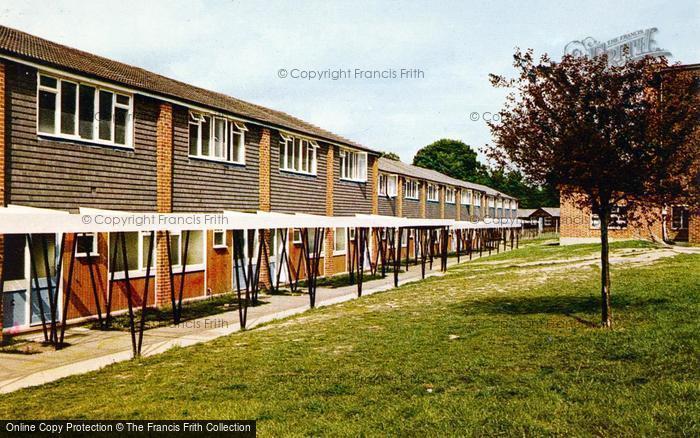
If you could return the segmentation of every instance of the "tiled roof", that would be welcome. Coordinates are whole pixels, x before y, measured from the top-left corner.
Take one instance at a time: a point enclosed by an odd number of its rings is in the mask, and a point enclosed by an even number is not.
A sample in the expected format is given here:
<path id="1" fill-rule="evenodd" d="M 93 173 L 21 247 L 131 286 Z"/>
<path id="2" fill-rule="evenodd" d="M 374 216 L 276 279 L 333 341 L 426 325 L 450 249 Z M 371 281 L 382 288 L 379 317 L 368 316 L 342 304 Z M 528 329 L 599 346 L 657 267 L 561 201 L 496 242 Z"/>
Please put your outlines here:
<path id="1" fill-rule="evenodd" d="M 555 217 L 559 217 L 560 215 L 560 208 L 548 207 L 542 207 L 540 208 L 551 215 L 551 216 Z"/>
<path id="2" fill-rule="evenodd" d="M 70 72 L 122 85 L 131 88 L 160 96 L 195 104 L 289 130 L 373 152 L 371 149 L 285 113 L 240 100 L 223 94 L 187 84 L 146 70 L 56 43 L 4 26 L 0 26 L 0 54 L 3 54 Z"/>
<path id="3" fill-rule="evenodd" d="M 414 178 L 427 180 L 441 184 L 445 184 L 475 190 L 480 191 L 492 196 L 499 196 L 510 199 L 517 199 L 509 195 L 503 193 L 484 185 L 465 181 L 453 178 L 436 171 L 382 157 L 379 160 L 379 170 L 383 172 L 399 174 L 405 176 Z"/>

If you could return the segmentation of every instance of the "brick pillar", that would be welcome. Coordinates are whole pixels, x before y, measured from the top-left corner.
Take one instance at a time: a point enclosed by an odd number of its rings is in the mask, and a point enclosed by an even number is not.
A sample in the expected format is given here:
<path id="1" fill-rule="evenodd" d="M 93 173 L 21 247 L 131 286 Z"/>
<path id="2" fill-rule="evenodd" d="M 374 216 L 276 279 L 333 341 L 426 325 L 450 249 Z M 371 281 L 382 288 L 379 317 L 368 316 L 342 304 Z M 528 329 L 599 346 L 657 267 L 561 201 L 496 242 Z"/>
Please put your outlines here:
<path id="1" fill-rule="evenodd" d="M 334 192 L 335 170 L 335 146 L 329 145 L 327 152 L 326 196 L 325 201 L 326 209 L 325 214 L 328 216 L 334 216 Z M 333 266 L 334 234 L 334 229 L 328 228 L 325 232 L 324 265 L 324 276 L 330 276 L 335 274 Z"/>
<path id="2" fill-rule="evenodd" d="M 445 198 L 447 186 L 442 186 L 439 190 L 439 206 L 440 218 L 443 219 L 445 218 Z"/>
<path id="3" fill-rule="evenodd" d="M 373 160 L 371 168 L 371 186 L 372 200 L 371 213 L 375 215 L 378 214 L 378 190 L 379 168 L 379 159 L 375 157 Z"/>
<path id="4" fill-rule="evenodd" d="M 455 216 L 455 220 L 460 221 L 461 219 L 461 211 L 462 205 L 461 200 L 462 190 L 464 189 L 458 188 L 455 193 L 455 209 L 456 211 Z"/>
<path id="5" fill-rule="evenodd" d="M 396 216 L 403 217 L 403 206 L 404 192 L 403 181 L 406 180 L 402 177 L 398 177 L 397 183 L 398 187 L 397 186 L 396 209 Z"/>
<path id="6" fill-rule="evenodd" d="M 157 212 L 162 213 L 171 213 L 173 208 L 172 196 L 173 188 L 173 140 L 172 107 L 171 103 L 160 102 L 156 128 L 156 134 L 157 202 Z M 164 305 L 170 304 L 171 280 L 169 274 L 169 264 L 166 235 L 165 231 L 158 231 L 156 238 L 156 306 L 160 307 Z"/>
<path id="7" fill-rule="evenodd" d="M 420 217 L 425 219 L 426 215 L 426 205 L 427 187 L 427 183 L 426 181 L 420 181 L 419 206 Z"/>
<path id="8" fill-rule="evenodd" d="M 700 244 L 700 209 L 690 213 L 689 223 L 688 238 L 689 243 L 694 244 Z"/>
<path id="9" fill-rule="evenodd" d="M 268 212 L 271 211 L 270 180 L 271 165 L 270 132 L 269 128 L 263 128 L 260 141 L 259 148 L 260 161 L 259 164 L 259 210 Z M 260 270 L 260 283 L 263 287 L 268 289 L 272 286 L 269 282 L 269 261 L 263 252 Z M 269 230 L 266 230 L 263 236 L 264 242 L 268 249 L 271 248 L 271 234 Z"/>
<path id="10" fill-rule="evenodd" d="M 0 207 L 6 206 L 5 189 L 6 180 L 5 177 L 5 155 L 6 151 L 5 142 L 5 65 L 0 59 Z M 3 273 L 4 267 L 4 236 L 0 234 L 0 282 L 4 279 Z M 2 332 L 3 326 L 3 298 L 0 294 L 0 344 L 3 340 Z"/>

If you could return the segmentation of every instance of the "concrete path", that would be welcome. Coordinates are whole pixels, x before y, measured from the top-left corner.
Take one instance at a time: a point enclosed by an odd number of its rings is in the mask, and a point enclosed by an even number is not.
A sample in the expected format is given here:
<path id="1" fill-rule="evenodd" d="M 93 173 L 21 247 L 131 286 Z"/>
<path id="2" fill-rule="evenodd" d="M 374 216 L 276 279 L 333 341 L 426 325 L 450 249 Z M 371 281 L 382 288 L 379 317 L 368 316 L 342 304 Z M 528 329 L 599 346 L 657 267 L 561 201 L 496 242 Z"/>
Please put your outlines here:
<path id="1" fill-rule="evenodd" d="M 110 364 L 131 359 L 132 351 L 129 331 L 99 331 L 83 326 L 66 329 L 65 341 L 71 345 L 59 351 L 50 349 L 32 354 L 0 352 L 0 393 L 6 393 L 22 388 L 43 384 L 68 376 L 99 369 Z M 149 356 L 161 353 L 175 346 L 187 346 L 212 340 L 240 330 L 238 310 L 187 321 L 176 326 L 171 325 L 149 329 L 144 334 L 142 356 Z M 249 329 L 264 323 L 304 312 L 310 309 L 308 295 L 260 295 L 265 304 L 249 308 L 247 325 Z M 334 289 L 317 288 L 317 307 L 328 306 L 357 298 L 357 287 L 353 285 Z M 393 273 L 385 278 L 364 283 L 362 296 L 393 289 Z M 409 271 L 400 274 L 399 285 L 421 280 L 420 266 L 412 266 Z M 426 277 L 442 275 L 439 271 L 439 259 L 433 263 L 433 270 L 426 269 Z M 39 342 L 43 341 L 43 335 L 34 333 L 22 338 Z M 456 259 L 448 259 L 448 267 L 457 264 Z M 468 256 L 461 259 L 462 263 L 470 260 Z"/>

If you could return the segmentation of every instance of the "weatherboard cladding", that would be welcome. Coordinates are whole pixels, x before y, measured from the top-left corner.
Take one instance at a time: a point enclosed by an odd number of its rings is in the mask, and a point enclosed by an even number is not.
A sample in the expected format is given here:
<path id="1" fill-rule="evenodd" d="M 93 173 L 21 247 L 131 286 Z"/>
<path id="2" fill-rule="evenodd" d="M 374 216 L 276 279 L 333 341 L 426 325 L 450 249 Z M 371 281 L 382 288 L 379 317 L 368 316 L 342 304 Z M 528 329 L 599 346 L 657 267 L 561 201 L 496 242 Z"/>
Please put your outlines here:
<path id="1" fill-rule="evenodd" d="M 440 219 L 440 203 L 438 202 L 427 201 L 426 204 L 426 218 L 433 219 Z"/>
<path id="2" fill-rule="evenodd" d="M 397 206 L 397 198 L 395 197 L 390 198 L 390 197 L 382 195 L 377 195 L 379 196 L 378 201 L 378 211 L 379 215 L 390 216 L 397 216 L 398 211 Z"/>
<path id="3" fill-rule="evenodd" d="M 336 149 L 335 157 L 334 170 L 335 179 L 334 184 L 334 206 L 333 211 L 335 216 L 345 216 L 357 214 L 372 214 L 372 190 L 374 177 L 370 171 L 374 162 L 375 157 L 369 155 L 367 165 L 368 169 L 366 182 L 357 182 L 344 180 L 340 179 L 340 155 Z"/>
<path id="4" fill-rule="evenodd" d="M 37 136 L 37 72 L 34 68 L 7 61 L 7 98 L 9 102 L 7 116 L 11 123 L 7 123 L 9 188 L 8 203 L 47 208 L 76 210 L 80 206 L 98 208 L 119 209 L 131 211 L 153 211 L 156 207 L 156 125 L 158 105 L 154 99 L 136 95 L 134 106 L 134 151 L 93 145 L 67 140 L 57 140 Z"/>
<path id="5" fill-rule="evenodd" d="M 326 197 L 327 143 L 318 142 L 319 146 L 317 153 L 317 175 L 308 175 L 280 170 L 279 165 L 279 148 L 281 137 L 279 131 L 270 131 L 270 154 L 271 170 L 270 199 L 272 212 L 293 213 L 303 213 L 325 215 L 326 211 L 325 201 Z M 255 188 L 257 189 L 257 182 Z"/>
<path id="6" fill-rule="evenodd" d="M 403 198 L 403 216 L 410 218 L 421 218 L 420 209 L 420 201 L 416 199 L 409 199 Z"/>
<path id="7" fill-rule="evenodd" d="M 444 212 L 444 218 L 449 219 L 456 219 L 456 205 L 454 204 L 445 203 Z"/>
<path id="8" fill-rule="evenodd" d="M 173 117 L 173 141 L 174 145 L 173 184 L 173 211 L 178 212 L 211 212 L 225 210 L 256 211 L 259 204 L 259 143 L 263 128 L 253 124 L 246 124 L 248 130 L 245 134 L 245 165 L 230 164 L 189 157 L 188 116 L 187 107 L 175 106 Z"/>

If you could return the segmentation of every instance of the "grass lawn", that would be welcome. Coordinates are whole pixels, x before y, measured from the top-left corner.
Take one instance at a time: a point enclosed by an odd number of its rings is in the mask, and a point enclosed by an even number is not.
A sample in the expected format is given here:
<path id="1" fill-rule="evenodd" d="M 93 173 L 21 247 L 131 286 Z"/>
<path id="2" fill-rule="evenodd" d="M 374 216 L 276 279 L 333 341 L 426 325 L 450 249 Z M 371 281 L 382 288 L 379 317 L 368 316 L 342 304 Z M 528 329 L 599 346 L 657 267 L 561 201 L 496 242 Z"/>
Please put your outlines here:
<path id="1" fill-rule="evenodd" d="M 557 434 L 566 435 L 700 435 L 700 255 L 681 255 L 652 262 L 613 266 L 613 331 L 593 327 L 599 320 L 598 266 L 572 267 L 553 262 L 566 257 L 589 258 L 597 254 L 596 245 L 560 247 L 537 241 L 518 250 L 450 268 L 449 274 L 336 306 L 321 309 L 202 345 L 170 351 L 156 357 L 113 365 L 104 370 L 9 394 L 0 399 L 1 418 L 148 418 L 257 419 L 261 435 L 356 435 L 360 434 L 429 435 Z M 614 243 L 613 251 L 648 251 L 647 244 Z M 547 262 L 541 266 L 531 265 L 540 259 Z"/>

